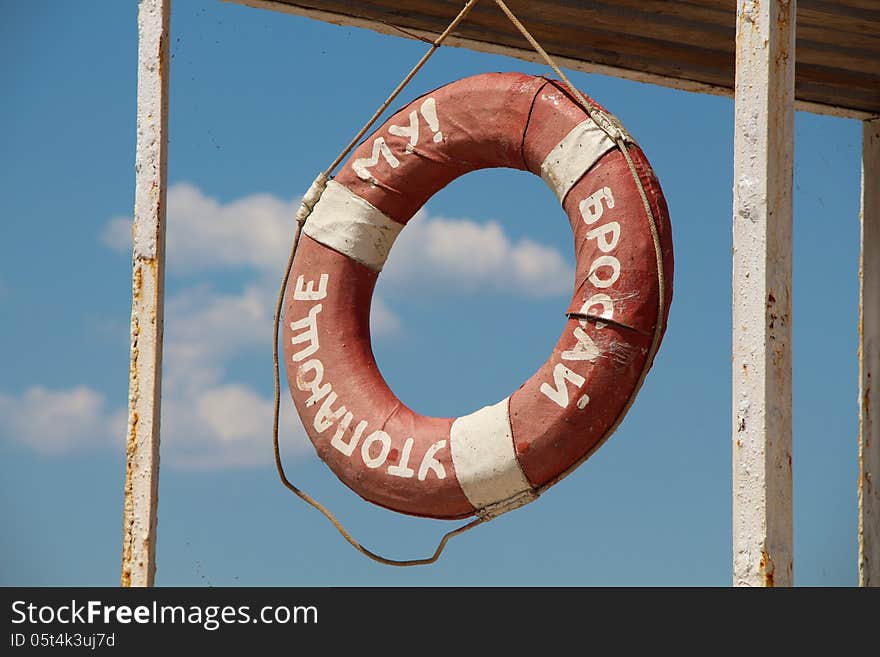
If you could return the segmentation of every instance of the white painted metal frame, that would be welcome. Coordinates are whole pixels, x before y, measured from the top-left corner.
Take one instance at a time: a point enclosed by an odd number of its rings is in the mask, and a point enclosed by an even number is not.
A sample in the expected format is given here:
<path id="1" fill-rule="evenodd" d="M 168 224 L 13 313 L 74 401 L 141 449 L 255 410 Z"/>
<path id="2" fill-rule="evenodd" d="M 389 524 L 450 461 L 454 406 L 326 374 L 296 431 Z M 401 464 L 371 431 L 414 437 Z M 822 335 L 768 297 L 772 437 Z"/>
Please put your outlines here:
<path id="1" fill-rule="evenodd" d="M 159 461 L 165 234 L 165 216 L 167 177 L 169 45 L 170 0 L 140 0 L 139 13 L 136 179 L 133 238 L 131 340 L 125 492 L 121 586 L 153 586 L 155 574 L 156 535 Z"/>
<path id="2" fill-rule="evenodd" d="M 733 580 L 735 585 L 792 585 L 791 362 L 792 208 L 795 0 L 737 0 L 733 241 L 734 245 L 733 302 Z M 165 208 L 167 180 L 167 151 L 170 0 L 139 0 L 138 122 L 131 331 L 131 356 L 122 567 L 122 586 L 153 586 L 155 571 L 163 313 Z M 797 109 L 864 119 L 860 324 L 859 573 L 862 586 L 880 586 L 880 485 L 880 423 L 870 415 L 880 407 L 880 243 L 880 120 L 850 110 L 807 104 Z M 727 94 L 727 90 L 638 72 L 560 60 L 565 66 L 699 92 Z M 330 22 L 356 24 L 358 20 L 314 10 L 302 10 L 267 0 L 232 0 L 244 4 L 306 15 Z M 533 60 L 532 52 L 452 38 L 448 44 Z M 393 28 L 363 21 L 363 27 L 396 34 Z"/>
<path id="3" fill-rule="evenodd" d="M 860 377 L 859 394 L 860 422 L 859 461 L 859 580 L 861 586 L 880 586 L 880 421 L 876 415 L 880 409 L 880 314 L 880 118 L 863 122 L 861 234 L 859 346 Z"/>
<path id="4" fill-rule="evenodd" d="M 792 578 L 791 345 L 792 209 L 794 96 L 795 0 L 738 0 L 737 13 L 734 155 L 733 274 L 733 585 L 763 586 L 792 585 Z"/>

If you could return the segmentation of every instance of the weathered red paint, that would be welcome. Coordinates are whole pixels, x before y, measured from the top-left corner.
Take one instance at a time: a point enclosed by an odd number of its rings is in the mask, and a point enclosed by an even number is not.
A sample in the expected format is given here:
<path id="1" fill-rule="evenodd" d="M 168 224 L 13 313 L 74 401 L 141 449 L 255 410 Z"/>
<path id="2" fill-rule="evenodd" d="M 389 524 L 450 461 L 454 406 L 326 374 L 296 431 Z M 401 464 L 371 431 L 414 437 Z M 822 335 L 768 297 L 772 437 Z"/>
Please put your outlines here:
<path id="1" fill-rule="evenodd" d="M 428 418 L 407 408 L 388 387 L 376 366 L 370 343 L 369 309 L 377 273 L 304 235 L 295 260 L 285 304 L 284 338 L 286 367 L 293 399 L 318 454 L 344 483 L 368 501 L 406 514 L 455 519 L 476 513 L 457 482 L 449 446 L 451 418 Z M 600 327 L 594 319 L 570 318 L 546 363 L 510 397 L 510 413 L 515 452 L 529 483 L 537 489 L 551 485 L 595 450 L 623 413 L 646 363 L 658 316 L 658 274 L 649 223 L 636 185 L 621 152 L 612 149 L 569 192 L 562 204 L 572 226 L 577 264 L 575 287 L 569 312 L 578 314 L 585 300 L 597 292 L 607 292 L 614 302 L 613 322 Z M 547 154 L 572 128 L 586 118 L 585 112 L 553 81 L 520 73 L 478 75 L 454 82 L 408 104 L 357 149 L 335 179 L 394 220 L 405 224 L 433 194 L 460 175 L 482 168 L 509 167 L 538 173 Z M 319 302 L 322 308 L 316 316 L 319 349 L 315 355 L 324 366 L 322 384 L 330 383 L 337 397 L 324 410 L 336 411 L 342 404 L 353 416 L 348 428 L 340 429 L 342 417 L 320 432 L 315 419 L 328 396 L 307 407 L 309 393 L 296 385 L 300 363 L 291 360 L 304 344 L 291 344 L 290 322 L 307 317 Z M 539 391 L 542 383 L 551 382 L 562 353 L 575 348 L 577 327 L 591 337 L 602 354 L 593 362 L 577 360 L 576 367 L 586 381 L 579 388 L 566 384 L 574 400 L 589 390 L 589 401 L 584 411 L 573 402 L 563 409 Z M 673 255 L 668 211 L 660 186 L 640 148 L 629 148 L 658 226 L 665 268 L 667 312 L 672 298 Z M 608 220 L 619 222 L 621 238 L 613 253 L 622 267 L 613 289 L 597 289 L 588 279 L 591 263 L 602 254 L 585 233 Z M 444 140 L 420 139 L 413 152 L 405 155 L 408 138 L 390 134 L 389 125 L 407 125 L 409 113 L 427 96 L 436 99 Z M 350 165 L 355 159 L 370 157 L 374 137 L 381 135 L 401 163 L 394 170 L 382 159 L 370 169 L 375 182 L 360 180 Z M 599 223 L 589 227 L 580 216 L 579 202 L 603 186 L 614 187 L 614 204 Z M 383 430 L 390 438 L 386 461 L 379 467 L 368 467 L 361 450 L 366 437 Z M 316 282 L 323 273 L 329 274 L 326 297 L 319 300 L 294 300 L 292 288 L 299 275 Z M 350 458 L 330 444 L 337 429 L 347 442 L 361 420 L 368 424 Z M 446 477 L 438 477 L 438 468 L 428 469 L 420 482 L 417 475 L 426 451 L 445 439 L 445 446 L 434 453 Z M 386 470 L 408 454 L 413 477 L 392 476 Z M 365 457 L 377 460 L 383 449 L 381 434 Z M 601 314 L 602 308 L 590 308 L 588 314 Z"/>

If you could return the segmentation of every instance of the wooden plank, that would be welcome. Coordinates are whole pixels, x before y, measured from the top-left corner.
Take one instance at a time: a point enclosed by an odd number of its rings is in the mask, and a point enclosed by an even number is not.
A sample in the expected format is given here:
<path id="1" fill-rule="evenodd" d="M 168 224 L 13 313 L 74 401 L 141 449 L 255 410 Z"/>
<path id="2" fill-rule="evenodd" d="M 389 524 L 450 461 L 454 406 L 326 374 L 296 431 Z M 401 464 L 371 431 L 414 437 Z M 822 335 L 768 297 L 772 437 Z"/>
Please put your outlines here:
<path id="1" fill-rule="evenodd" d="M 824 46 L 830 47 L 845 52 L 853 51 L 863 56 L 867 56 L 880 52 L 880 38 L 874 34 L 850 33 L 843 33 L 839 31 L 829 30 L 825 25 L 815 25 L 803 20 L 799 20 L 797 27 L 798 48 L 804 47 L 809 48 Z"/>
<path id="2" fill-rule="evenodd" d="M 676 17 L 689 21 L 696 21 L 700 23 L 718 26 L 724 26 L 733 31 L 735 30 L 735 22 L 731 17 L 735 15 L 735 0 L 726 0 L 703 6 L 687 2 L 664 0 L 603 0 L 580 4 L 584 5 L 629 7 L 648 15 Z M 543 2 L 538 7 L 539 11 L 543 11 L 545 4 L 555 4 L 551 2 Z"/>
<path id="3" fill-rule="evenodd" d="M 726 63 L 732 72 L 733 60 L 732 53 L 713 49 L 710 44 L 733 40 L 733 25 L 731 21 L 727 39 L 705 38 L 705 30 L 715 28 L 689 29 L 693 24 L 664 26 L 662 20 L 647 22 L 638 17 L 650 15 L 630 10 L 600 11 L 593 7 L 563 7 L 550 3 L 543 3 L 541 12 L 536 12 L 529 3 L 511 3 L 512 8 L 519 13 L 531 31 L 553 54 L 577 58 L 587 58 L 591 52 L 600 52 L 605 64 L 615 64 L 629 57 L 634 61 L 649 62 L 655 67 L 663 67 L 667 61 L 683 61 L 690 58 L 708 73 L 714 69 L 707 62 Z M 313 2 L 307 0 L 301 4 L 340 13 L 353 12 L 361 17 L 388 20 L 405 27 L 440 32 L 456 12 L 457 2 L 440 12 L 436 3 L 429 0 L 408 0 L 405 11 L 391 8 L 383 12 L 372 3 L 353 4 L 342 0 L 328 0 Z M 491 1 L 479 5 L 456 32 L 460 36 L 507 46 L 522 47 L 525 42 Z"/>
<path id="4" fill-rule="evenodd" d="M 842 75 L 840 81 L 829 79 L 822 82 L 799 82 L 796 86 L 797 91 L 807 96 L 811 90 L 822 89 L 831 89 L 835 91 L 836 98 L 841 102 L 846 103 L 850 101 L 855 102 L 854 99 L 859 98 L 859 90 L 847 86 L 845 82 L 846 76 Z M 873 115 L 862 114 L 861 117 L 846 112 L 839 115 L 854 118 L 869 118 Z"/>
<path id="5" fill-rule="evenodd" d="M 133 232 L 131 346 L 123 537 L 121 586 L 153 586 L 155 574 L 157 503 L 158 497 L 160 403 L 161 391 L 167 154 L 170 0 L 140 0 L 138 20 L 139 24 L 136 171 L 136 182 Z"/>
<path id="6" fill-rule="evenodd" d="M 859 71 L 861 75 L 875 75 L 880 73 L 880 64 L 875 57 L 876 53 L 838 45 L 822 44 L 813 42 L 798 38 L 797 43 L 797 64 L 805 63 L 830 68 L 835 68 L 844 72 Z M 849 44 L 849 37 L 845 39 Z"/>
<path id="7" fill-rule="evenodd" d="M 627 40 L 632 37 L 646 39 L 652 42 L 685 44 L 703 50 L 712 49 L 710 45 L 733 40 L 736 25 L 729 19 L 726 24 L 707 23 L 690 18 L 654 13 L 610 3 L 594 3 L 591 7 L 551 4 L 538 15 L 529 16 L 529 28 L 533 33 L 544 28 L 546 42 L 561 47 L 567 45 L 575 50 L 590 39 L 573 39 L 575 33 L 580 35 L 583 28 L 599 33 L 608 33 L 625 45 Z"/>
<path id="8" fill-rule="evenodd" d="M 859 460 L 859 580 L 861 586 L 880 587 L 880 421 L 876 418 L 880 406 L 880 119 L 863 122 L 860 285 L 859 354 L 859 397 L 860 419 Z"/>
<path id="9" fill-rule="evenodd" d="M 565 44 L 566 54 L 549 48 L 562 65 L 570 69 L 613 76 L 690 91 L 732 96 L 734 73 L 733 36 L 726 45 L 719 40 L 715 50 L 707 49 L 694 55 L 677 45 L 679 62 L 669 56 L 675 49 L 659 48 L 651 58 L 639 49 L 623 53 L 609 32 L 604 35 L 606 48 L 598 51 L 588 45 L 593 34 L 574 23 L 564 39 L 556 34 L 555 39 Z M 433 39 L 460 8 L 460 2 L 387 2 L 357 3 L 334 0 L 224 0 L 231 2 L 303 16 L 335 24 L 367 28 L 381 33 L 420 39 Z M 811 112 L 858 119 L 869 118 L 880 111 L 880 85 L 856 71 L 842 71 L 804 63 L 798 70 L 796 108 Z M 531 61 L 539 61 L 530 48 L 498 18 L 487 19 L 495 10 L 494 3 L 478 4 L 472 15 L 456 34 L 447 40 L 446 45 L 505 55 Z M 667 11 L 682 13 L 689 9 L 717 13 L 718 7 L 733 6 L 732 2 L 707 1 L 702 3 L 669 2 Z M 540 9 L 553 2 L 525 3 L 524 15 L 540 15 Z M 414 7 L 433 12 L 428 15 L 409 10 Z M 807 76 L 813 72 L 822 79 L 814 81 Z M 632 6 L 636 0 L 623 0 L 622 4 Z M 849 80 L 846 85 L 838 84 L 841 79 Z M 328 11 L 326 7 L 335 7 L 337 11 Z"/>
<path id="10" fill-rule="evenodd" d="M 737 14 L 737 46 L 735 96 L 733 255 L 733 583 L 738 586 L 789 586 L 793 583 L 791 431 L 791 380 L 792 191 L 793 165 L 795 0 L 739 0 Z"/>
<path id="11" fill-rule="evenodd" d="M 880 18 L 880 12 L 876 9 L 863 9 L 843 6 L 836 2 L 830 3 L 813 0 L 803 0 L 802 5 L 798 13 L 798 19 L 812 22 L 823 25 L 830 30 L 864 34 L 876 34 L 876 26 Z"/>

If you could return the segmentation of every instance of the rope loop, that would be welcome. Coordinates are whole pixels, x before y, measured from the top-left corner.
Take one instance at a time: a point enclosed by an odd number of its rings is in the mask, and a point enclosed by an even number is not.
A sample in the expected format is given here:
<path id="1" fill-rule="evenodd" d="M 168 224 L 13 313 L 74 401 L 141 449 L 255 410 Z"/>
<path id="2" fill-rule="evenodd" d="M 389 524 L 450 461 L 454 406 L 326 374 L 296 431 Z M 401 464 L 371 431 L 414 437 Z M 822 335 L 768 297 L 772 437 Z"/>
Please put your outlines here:
<path id="1" fill-rule="evenodd" d="M 282 484 L 301 499 L 324 515 L 350 545 L 363 555 L 375 561 L 386 565 L 404 567 L 432 564 L 438 560 L 450 539 L 486 521 L 487 517 L 478 517 L 474 520 L 444 534 L 431 557 L 418 559 L 396 560 L 385 557 L 366 548 L 349 533 L 331 511 L 296 486 L 288 479 L 281 459 L 279 441 L 280 391 L 279 351 L 278 347 L 280 322 L 285 294 L 303 227 L 327 185 L 332 173 L 430 58 L 448 36 L 469 13 L 478 0 L 467 0 L 463 8 L 412 69 L 391 93 L 349 143 L 334 160 L 327 169 L 320 173 L 303 197 L 296 214 L 297 224 L 288 260 L 283 276 L 275 307 L 273 339 L 274 391 L 273 426 L 272 432 L 275 466 Z"/>
<path id="2" fill-rule="evenodd" d="M 354 538 L 328 509 L 292 483 L 286 475 L 280 454 L 279 437 L 280 392 L 279 351 L 278 347 L 280 322 L 285 294 L 303 227 L 323 192 L 332 173 L 363 137 L 399 94 L 452 32 L 470 12 L 478 0 L 467 0 L 463 8 L 442 33 L 432 43 L 428 50 L 325 171 L 319 174 L 303 197 L 296 214 L 297 223 L 289 256 L 275 307 L 273 342 L 274 386 L 274 406 L 272 436 L 276 469 L 283 485 L 326 517 L 349 544 L 366 557 L 386 565 L 405 567 L 432 564 L 438 560 L 450 539 L 496 517 L 505 511 L 522 505 L 525 500 L 508 500 L 503 508 L 485 510 L 472 521 L 444 534 L 431 557 L 418 559 L 400 560 L 390 559 L 368 549 Z M 631 139 L 616 119 L 588 103 L 555 62 L 507 6 L 504 0 L 495 0 L 497 5 L 536 51 L 564 83 L 588 115 L 615 143 L 624 156 L 637 187 L 649 222 L 656 255 L 658 278 L 658 315 L 652 342 L 646 362 L 632 394 L 617 419 L 598 443 L 597 447 L 611 435 L 628 411 L 643 383 L 659 347 L 665 320 L 664 300 L 666 284 L 663 265 L 663 257 L 658 228 L 650 203 L 627 146 Z M 578 466 L 577 462 L 565 475 Z"/>

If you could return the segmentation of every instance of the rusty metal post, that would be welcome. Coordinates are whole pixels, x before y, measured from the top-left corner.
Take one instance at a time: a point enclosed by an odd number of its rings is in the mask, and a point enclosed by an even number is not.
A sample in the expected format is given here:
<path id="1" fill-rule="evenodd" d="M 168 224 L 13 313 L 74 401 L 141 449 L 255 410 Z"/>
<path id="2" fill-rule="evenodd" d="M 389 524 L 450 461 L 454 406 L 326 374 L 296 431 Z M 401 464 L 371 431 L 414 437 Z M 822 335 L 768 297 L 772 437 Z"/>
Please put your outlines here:
<path id="1" fill-rule="evenodd" d="M 739 586 L 785 586 L 793 584 L 792 564 L 791 362 L 792 204 L 795 35 L 796 0 L 737 0 L 734 163 L 733 262 L 733 446 L 733 584 Z"/>
<path id="2" fill-rule="evenodd" d="M 861 586 L 880 587 L 880 423 L 876 416 L 880 406 L 880 316 L 880 117 L 863 122 L 861 226 L 859 349 L 860 378 L 859 393 L 860 421 L 859 460 L 859 582 Z"/>
<path id="3" fill-rule="evenodd" d="M 138 21 L 139 33 L 137 113 L 136 182 L 133 235 L 131 341 L 123 537 L 121 586 L 153 586 L 155 573 L 156 532 L 159 462 L 159 447 L 165 239 L 165 205 L 166 201 L 170 0 L 140 0 Z"/>

